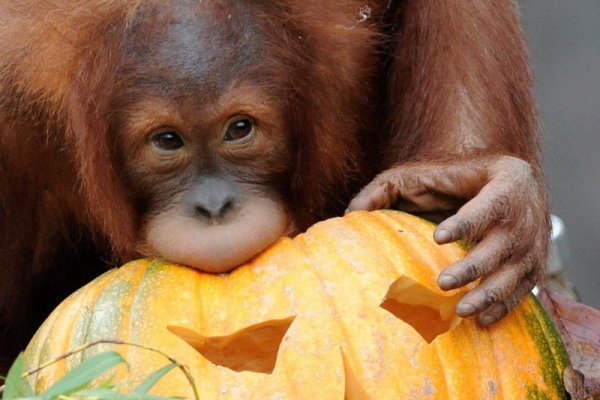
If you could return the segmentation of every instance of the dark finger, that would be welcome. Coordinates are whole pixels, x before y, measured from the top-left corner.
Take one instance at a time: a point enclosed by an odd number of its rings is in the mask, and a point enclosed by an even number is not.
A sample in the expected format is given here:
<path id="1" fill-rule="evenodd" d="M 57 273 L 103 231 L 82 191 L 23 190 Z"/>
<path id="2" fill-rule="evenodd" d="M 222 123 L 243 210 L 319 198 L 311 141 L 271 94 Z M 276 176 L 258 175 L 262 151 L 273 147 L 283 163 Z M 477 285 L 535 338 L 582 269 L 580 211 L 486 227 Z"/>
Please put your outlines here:
<path id="1" fill-rule="evenodd" d="M 533 270 L 533 266 L 530 260 L 521 258 L 506 265 L 485 278 L 479 285 L 463 296 L 457 305 L 457 314 L 462 317 L 467 317 L 481 312 L 485 310 L 493 304 L 511 297 L 520 285 L 522 280 L 526 276 Z"/>
<path id="2" fill-rule="evenodd" d="M 510 191 L 511 185 L 506 182 L 495 180 L 484 187 L 477 196 L 472 199 L 459 209 L 455 215 L 442 222 L 436 229 L 434 233 L 434 240 L 439 244 L 444 244 L 468 237 L 472 239 L 480 237 L 482 233 L 489 229 L 492 224 L 496 223 L 500 220 L 509 220 L 508 215 L 510 211 Z"/>
<path id="3" fill-rule="evenodd" d="M 480 325 L 485 327 L 490 325 L 504 317 L 520 303 L 527 294 L 529 294 L 536 284 L 538 280 L 535 276 L 535 271 L 532 271 L 524 278 L 515 290 L 513 294 L 506 299 L 498 302 L 492 305 L 482 312 L 478 319 Z"/>
<path id="4" fill-rule="evenodd" d="M 371 210 L 391 207 L 411 213 L 448 213 L 455 210 L 464 203 L 463 199 L 448 195 L 431 187 L 435 182 L 434 178 L 425 174 L 420 174 L 412 168 L 396 167 L 377 176 L 374 180 L 361 190 L 349 204 L 348 211 L 361 210 Z"/>
<path id="5" fill-rule="evenodd" d="M 387 174 L 384 173 L 371 182 L 360 191 L 358 195 L 354 197 L 348 206 L 348 211 L 362 210 L 366 210 L 368 211 L 385 208 L 389 208 L 396 200 L 394 196 L 395 191 L 393 183 L 387 179 Z"/>
<path id="6" fill-rule="evenodd" d="M 465 258 L 449 266 L 442 272 L 438 278 L 438 285 L 443 290 L 449 290 L 461 287 L 471 282 L 492 272 L 498 265 L 511 256 L 514 251 L 514 242 L 515 238 L 513 234 L 502 228 L 494 228 L 489 232 L 487 236 L 470 251 Z"/>

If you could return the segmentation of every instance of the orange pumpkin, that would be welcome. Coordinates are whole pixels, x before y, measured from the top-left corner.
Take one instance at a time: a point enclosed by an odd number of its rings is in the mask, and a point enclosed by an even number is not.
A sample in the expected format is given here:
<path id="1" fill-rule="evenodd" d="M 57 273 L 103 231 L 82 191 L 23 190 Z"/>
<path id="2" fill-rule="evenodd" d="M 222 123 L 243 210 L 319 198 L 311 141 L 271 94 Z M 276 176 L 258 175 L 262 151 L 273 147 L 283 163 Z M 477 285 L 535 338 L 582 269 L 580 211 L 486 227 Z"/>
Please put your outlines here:
<path id="1" fill-rule="evenodd" d="M 251 262 L 226 275 L 210 275 L 159 260 L 140 260 L 106 273 L 71 296 L 47 319 L 26 350 L 26 367 L 33 368 L 83 344 L 100 339 L 118 339 L 159 349 L 189 367 L 202 399 L 555 399 L 564 398 L 561 376 L 567 361 L 565 350 L 547 316 L 531 296 L 508 317 L 488 329 L 481 329 L 472 319 L 459 319 L 453 309 L 463 290 L 443 292 L 436 285 L 437 274 L 447 265 L 461 258 L 465 252 L 457 244 L 438 246 L 431 240 L 434 226 L 410 215 L 391 211 L 355 212 L 320 223 L 293 239 L 283 238 Z M 165 364 L 165 358 L 153 352 L 129 346 L 113 345 L 129 362 L 130 370 L 122 369 L 116 379 L 133 379 L 147 375 Z M 43 390 L 86 357 L 112 347 L 104 344 L 44 369 L 31 378 L 35 388 Z M 179 370 L 172 370 L 155 388 L 154 393 L 194 398 L 189 383 Z"/>

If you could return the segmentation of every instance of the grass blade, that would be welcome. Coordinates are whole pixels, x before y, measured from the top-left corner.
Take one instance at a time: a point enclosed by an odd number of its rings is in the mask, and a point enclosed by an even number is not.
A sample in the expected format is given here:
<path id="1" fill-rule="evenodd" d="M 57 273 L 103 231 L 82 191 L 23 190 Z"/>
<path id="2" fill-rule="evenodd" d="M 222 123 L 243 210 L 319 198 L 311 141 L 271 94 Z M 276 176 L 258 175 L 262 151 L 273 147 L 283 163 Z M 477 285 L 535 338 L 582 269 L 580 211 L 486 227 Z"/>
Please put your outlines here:
<path id="1" fill-rule="evenodd" d="M 170 371 L 178 366 L 176 364 L 170 363 L 157 370 L 150 375 L 145 379 L 141 383 L 135 390 L 136 393 L 148 393 L 149 390 L 156 385 L 156 383 Z"/>
<path id="2" fill-rule="evenodd" d="M 52 397 L 60 395 L 68 395 L 80 389 L 105 372 L 114 367 L 125 362 L 125 361 L 118 352 L 103 352 L 92 357 L 86 360 L 63 376 L 60 380 L 56 382 L 46 391 L 41 395 L 44 397 Z"/>

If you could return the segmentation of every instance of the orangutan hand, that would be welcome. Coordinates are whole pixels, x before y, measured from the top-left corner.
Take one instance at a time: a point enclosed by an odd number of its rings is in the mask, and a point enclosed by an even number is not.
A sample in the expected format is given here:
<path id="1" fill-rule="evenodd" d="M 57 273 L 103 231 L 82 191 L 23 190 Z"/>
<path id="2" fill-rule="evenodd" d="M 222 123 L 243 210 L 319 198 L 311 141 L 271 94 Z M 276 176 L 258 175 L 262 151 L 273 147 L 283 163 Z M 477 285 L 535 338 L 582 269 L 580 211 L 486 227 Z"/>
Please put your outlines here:
<path id="1" fill-rule="evenodd" d="M 546 262 L 550 226 L 545 191 L 541 180 L 527 162 L 517 158 L 506 156 L 488 158 L 479 158 L 442 163 L 418 162 L 396 166 L 380 174 L 351 201 L 347 210 L 392 208 L 433 217 L 452 215 L 440 223 L 434 233 L 434 239 L 439 245 L 463 239 L 475 244 L 464 259 L 449 266 L 439 275 L 438 284 L 443 291 L 461 287 L 481 277 L 480 284 L 463 296 L 457 305 L 457 314 L 466 317 L 478 314 L 479 323 L 485 327 L 500 319 L 516 306 L 531 290 L 543 275 Z"/>

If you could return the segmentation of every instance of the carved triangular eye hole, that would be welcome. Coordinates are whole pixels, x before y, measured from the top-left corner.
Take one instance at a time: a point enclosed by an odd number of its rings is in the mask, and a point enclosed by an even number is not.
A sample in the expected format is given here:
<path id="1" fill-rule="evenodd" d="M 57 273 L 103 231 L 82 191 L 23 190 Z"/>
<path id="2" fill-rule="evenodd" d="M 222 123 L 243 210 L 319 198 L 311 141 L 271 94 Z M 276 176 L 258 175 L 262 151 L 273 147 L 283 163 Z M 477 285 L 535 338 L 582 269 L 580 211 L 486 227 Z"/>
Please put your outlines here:
<path id="1" fill-rule="evenodd" d="M 167 327 L 170 331 L 189 344 L 211 362 L 238 372 L 247 371 L 269 374 L 273 372 L 275 366 L 280 345 L 295 316 L 284 319 L 267 321 L 247 327 L 230 335 L 208 337 L 184 327 L 172 326 Z"/>
<path id="2" fill-rule="evenodd" d="M 429 344 L 438 336 L 448 331 L 457 325 L 462 319 L 455 314 L 455 306 L 462 295 L 448 296 L 442 296 L 424 287 L 408 277 L 402 277 L 391 285 L 389 290 L 380 307 L 385 309 L 403 321 L 411 325 Z"/>

